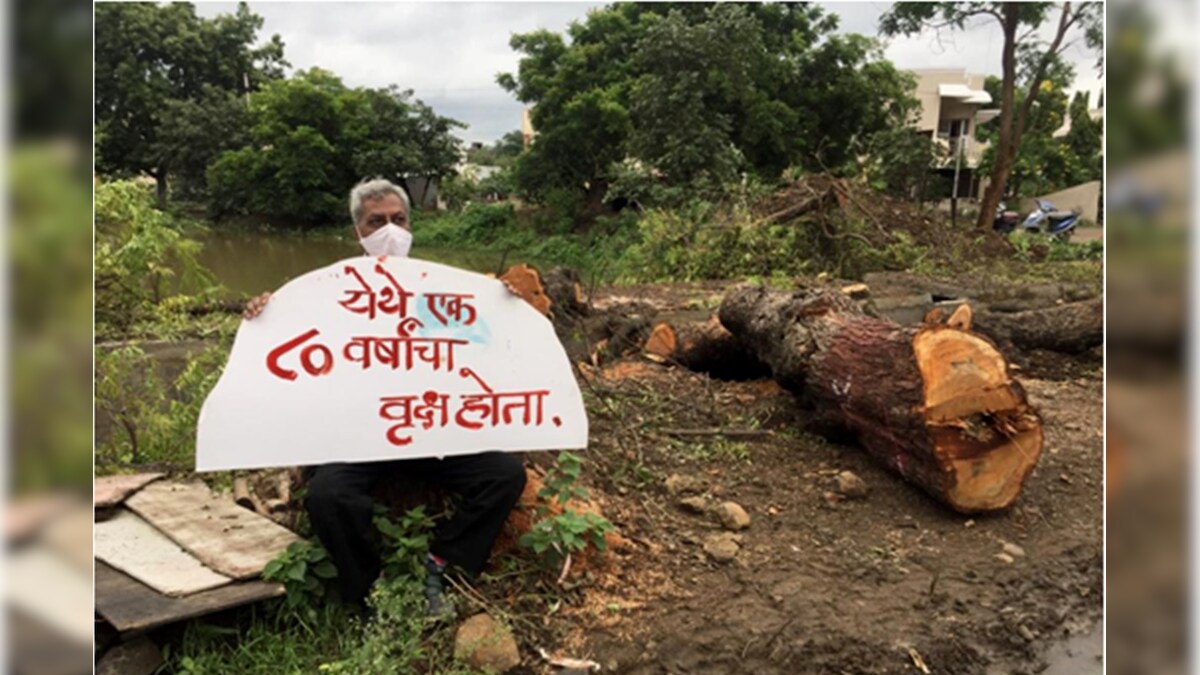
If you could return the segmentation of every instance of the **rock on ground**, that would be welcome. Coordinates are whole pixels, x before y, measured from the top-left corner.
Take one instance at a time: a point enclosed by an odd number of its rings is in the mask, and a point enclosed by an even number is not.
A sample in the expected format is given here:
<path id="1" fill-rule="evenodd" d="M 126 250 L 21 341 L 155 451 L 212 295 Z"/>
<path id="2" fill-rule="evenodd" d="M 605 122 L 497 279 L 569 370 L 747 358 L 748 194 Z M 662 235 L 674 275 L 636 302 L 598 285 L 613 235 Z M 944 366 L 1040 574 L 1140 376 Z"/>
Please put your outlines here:
<path id="1" fill-rule="evenodd" d="M 704 543 L 704 551 L 715 561 L 721 563 L 726 563 L 734 560 L 740 549 L 738 542 L 731 533 L 720 533 L 709 536 Z"/>
<path id="2" fill-rule="evenodd" d="M 117 645 L 104 654 L 97 665 L 96 670 L 97 675 L 150 675 L 156 672 L 164 662 L 162 654 L 158 647 L 147 638 L 143 636 Z"/>
<path id="3" fill-rule="evenodd" d="M 672 474 L 663 482 L 669 494 L 674 495 L 678 495 L 691 492 L 698 492 L 701 488 L 701 484 L 695 477 L 686 475 Z"/>
<path id="4" fill-rule="evenodd" d="M 454 652 L 456 657 L 462 659 L 473 668 L 492 673 L 503 673 L 519 665 L 520 659 L 518 648 L 512 633 L 488 614 L 482 613 L 469 618 L 459 628 L 456 635 Z"/>
<path id="5" fill-rule="evenodd" d="M 838 492 L 847 498 L 858 499 L 864 498 L 868 495 L 869 491 L 868 485 L 858 476 L 854 473 L 849 471 L 843 471 L 838 474 L 837 479 Z"/>
<path id="6" fill-rule="evenodd" d="M 1003 552 L 1014 558 L 1026 556 L 1024 549 L 1019 545 L 1011 543 L 1004 543 L 1003 548 Z"/>
<path id="7" fill-rule="evenodd" d="M 751 521 L 750 517 L 743 507 L 734 502 L 729 501 L 723 503 L 718 506 L 716 512 L 723 526 L 729 530 L 741 530 L 749 527 Z"/>
<path id="8" fill-rule="evenodd" d="M 677 504 L 684 510 L 693 513 L 699 514 L 704 513 L 707 509 L 707 503 L 703 497 L 695 496 L 683 498 Z"/>

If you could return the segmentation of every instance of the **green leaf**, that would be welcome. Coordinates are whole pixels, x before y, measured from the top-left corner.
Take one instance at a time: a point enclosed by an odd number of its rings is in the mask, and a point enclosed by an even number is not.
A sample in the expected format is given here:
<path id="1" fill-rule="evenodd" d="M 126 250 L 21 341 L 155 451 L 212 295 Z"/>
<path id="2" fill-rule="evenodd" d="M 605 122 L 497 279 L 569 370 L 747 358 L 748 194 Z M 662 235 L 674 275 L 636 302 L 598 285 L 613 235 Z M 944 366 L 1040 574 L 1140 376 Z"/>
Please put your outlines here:
<path id="1" fill-rule="evenodd" d="M 279 573 L 283 568 L 283 562 L 277 558 L 269 562 L 264 568 L 262 575 L 265 579 L 272 580 L 276 578 Z"/>
<path id="2" fill-rule="evenodd" d="M 289 567 L 287 571 L 287 578 L 296 581 L 303 581 L 306 574 L 307 566 L 304 561 L 298 561 Z"/>
<path id="3" fill-rule="evenodd" d="M 318 577 L 324 579 L 330 579 L 337 576 L 337 570 L 335 565 L 330 561 L 324 560 L 313 568 L 313 574 Z"/>

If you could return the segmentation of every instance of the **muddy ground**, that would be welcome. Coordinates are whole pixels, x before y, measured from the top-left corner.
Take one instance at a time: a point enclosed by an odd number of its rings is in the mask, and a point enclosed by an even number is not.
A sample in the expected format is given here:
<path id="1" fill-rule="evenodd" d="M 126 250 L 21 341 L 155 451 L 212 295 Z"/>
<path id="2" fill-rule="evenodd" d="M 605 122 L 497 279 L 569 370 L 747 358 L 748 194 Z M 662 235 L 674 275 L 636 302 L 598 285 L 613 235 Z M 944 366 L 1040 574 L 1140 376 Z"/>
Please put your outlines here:
<path id="1" fill-rule="evenodd" d="M 956 514 L 873 462 L 865 452 L 803 432 L 806 416 L 793 397 L 769 381 L 722 381 L 632 356 L 582 371 L 592 427 L 585 478 L 606 515 L 632 544 L 609 558 L 608 566 L 582 575 L 574 602 L 521 637 L 564 655 L 594 659 L 609 672 L 638 673 L 1101 673 L 1098 624 L 1102 613 L 1103 508 L 1102 365 L 1096 354 L 1075 357 L 1038 353 L 1010 354 L 1020 378 L 1045 420 L 1046 448 L 1018 503 L 1006 513 L 981 517 Z M 716 288 L 702 285 L 596 294 L 597 305 L 650 301 L 669 316 L 708 315 Z M 727 500 L 741 505 L 752 519 L 749 528 L 737 533 L 734 559 L 721 563 L 705 547 L 724 530 L 711 508 Z M 869 488 L 865 498 L 847 499 L 837 492 L 837 474 L 854 472 Z M 687 433 L 714 429 L 751 432 L 735 438 Z M 547 672 L 535 656 L 527 661 L 529 672 Z"/>

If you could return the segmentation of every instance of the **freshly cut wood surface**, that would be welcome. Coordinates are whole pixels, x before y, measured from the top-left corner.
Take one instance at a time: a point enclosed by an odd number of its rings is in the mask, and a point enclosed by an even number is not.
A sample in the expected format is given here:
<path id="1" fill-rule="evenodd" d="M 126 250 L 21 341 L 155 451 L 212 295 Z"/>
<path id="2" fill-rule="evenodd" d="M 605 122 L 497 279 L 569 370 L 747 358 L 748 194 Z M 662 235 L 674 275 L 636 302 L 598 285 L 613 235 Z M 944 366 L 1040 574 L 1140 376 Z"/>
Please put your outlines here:
<path id="1" fill-rule="evenodd" d="M 130 511 L 122 509 L 113 518 L 94 524 L 94 556 L 163 594 L 175 597 L 184 596 L 230 583 L 232 579 L 212 571 L 152 526 Z"/>
<path id="2" fill-rule="evenodd" d="M 256 578 L 266 565 L 289 545 L 299 540 L 298 536 L 267 518 L 238 506 L 228 497 L 216 496 L 201 482 L 186 483 L 159 481 L 144 488 L 125 502 L 127 506 L 213 570 L 236 579 Z"/>
<path id="3" fill-rule="evenodd" d="M 498 278 L 509 283 L 524 300 L 544 315 L 550 315 L 551 301 L 547 294 L 539 272 L 534 268 L 523 264 L 512 266 Z"/>
<path id="4" fill-rule="evenodd" d="M 722 323 L 772 369 L 774 379 L 812 404 L 822 425 L 849 431 L 872 456 L 951 507 L 965 513 L 993 511 L 1010 507 L 1039 457 L 1043 442 L 1041 418 L 1027 402 L 1023 388 L 1011 377 L 1006 360 L 989 339 L 960 327 L 971 324 L 965 312 L 956 315 L 958 328 L 944 325 L 902 326 L 887 320 L 866 316 L 846 296 L 824 289 L 802 289 L 791 294 L 747 287 L 729 294 L 719 310 Z"/>

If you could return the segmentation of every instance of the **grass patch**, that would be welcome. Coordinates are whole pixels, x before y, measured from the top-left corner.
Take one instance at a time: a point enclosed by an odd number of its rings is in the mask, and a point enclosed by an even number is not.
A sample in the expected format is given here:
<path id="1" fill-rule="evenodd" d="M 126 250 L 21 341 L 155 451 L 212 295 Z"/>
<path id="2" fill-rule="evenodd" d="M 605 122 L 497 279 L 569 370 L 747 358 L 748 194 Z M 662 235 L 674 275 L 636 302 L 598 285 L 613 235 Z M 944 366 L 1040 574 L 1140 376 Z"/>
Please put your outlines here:
<path id="1" fill-rule="evenodd" d="M 190 622 L 177 643 L 167 646 L 167 671 L 192 675 L 266 675 L 322 673 L 343 673 L 349 675 L 403 675 L 407 674 L 472 675 L 476 672 L 453 658 L 453 625 L 428 623 L 424 617 L 424 600 L 419 582 L 409 578 L 380 582 L 369 600 L 375 610 L 375 620 L 365 623 L 357 614 L 337 604 L 327 604 L 306 615 L 285 610 L 280 601 L 252 607 L 237 613 L 231 626 L 210 622 Z"/>

